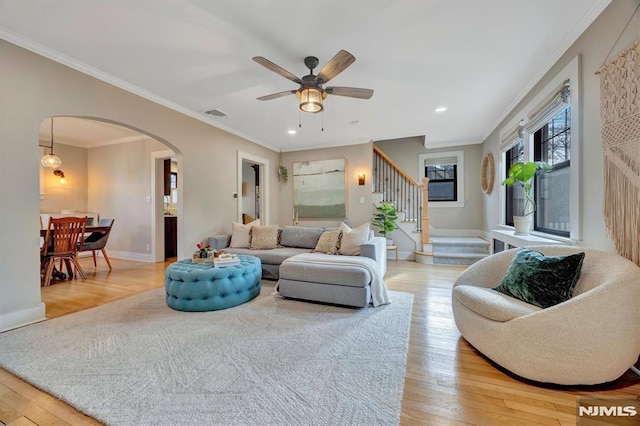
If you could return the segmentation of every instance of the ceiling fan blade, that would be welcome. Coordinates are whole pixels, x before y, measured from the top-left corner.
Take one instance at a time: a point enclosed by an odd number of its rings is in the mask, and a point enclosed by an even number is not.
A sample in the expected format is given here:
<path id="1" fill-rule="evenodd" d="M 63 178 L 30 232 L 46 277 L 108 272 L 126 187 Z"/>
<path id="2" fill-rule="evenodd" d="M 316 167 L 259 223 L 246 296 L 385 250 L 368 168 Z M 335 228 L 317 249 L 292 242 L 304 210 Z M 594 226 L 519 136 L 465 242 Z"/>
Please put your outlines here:
<path id="1" fill-rule="evenodd" d="M 251 58 L 256 62 L 270 70 L 290 80 L 299 84 L 302 84 L 302 80 L 293 74 L 288 71 L 265 58 L 260 56 L 256 56 L 256 57 Z"/>
<path id="2" fill-rule="evenodd" d="M 374 92 L 372 89 L 357 88 L 347 87 L 328 87 L 324 89 L 328 94 L 363 99 L 370 99 Z"/>
<path id="3" fill-rule="evenodd" d="M 345 50 L 340 50 L 321 70 L 317 77 L 322 80 L 322 84 L 326 83 L 333 78 L 343 71 L 353 63 L 356 59 L 353 55 Z"/>
<path id="4" fill-rule="evenodd" d="M 284 91 L 263 96 L 257 98 L 257 100 L 265 101 L 274 99 L 286 96 L 291 94 L 295 94 L 298 90 L 286 90 L 288 91 Z"/>

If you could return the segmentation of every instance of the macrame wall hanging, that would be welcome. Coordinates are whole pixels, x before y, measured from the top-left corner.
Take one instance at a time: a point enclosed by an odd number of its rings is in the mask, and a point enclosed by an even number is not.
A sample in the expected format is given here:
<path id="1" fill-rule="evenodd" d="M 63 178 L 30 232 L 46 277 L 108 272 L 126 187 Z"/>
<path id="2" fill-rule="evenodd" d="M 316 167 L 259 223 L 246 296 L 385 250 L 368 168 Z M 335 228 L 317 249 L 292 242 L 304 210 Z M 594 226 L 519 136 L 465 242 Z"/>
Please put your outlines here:
<path id="1" fill-rule="evenodd" d="M 602 137 L 604 164 L 604 188 L 603 211 L 607 232 L 613 240 L 616 250 L 619 254 L 640 266 L 640 88 L 640 39 L 598 71 L 600 77 Z"/>

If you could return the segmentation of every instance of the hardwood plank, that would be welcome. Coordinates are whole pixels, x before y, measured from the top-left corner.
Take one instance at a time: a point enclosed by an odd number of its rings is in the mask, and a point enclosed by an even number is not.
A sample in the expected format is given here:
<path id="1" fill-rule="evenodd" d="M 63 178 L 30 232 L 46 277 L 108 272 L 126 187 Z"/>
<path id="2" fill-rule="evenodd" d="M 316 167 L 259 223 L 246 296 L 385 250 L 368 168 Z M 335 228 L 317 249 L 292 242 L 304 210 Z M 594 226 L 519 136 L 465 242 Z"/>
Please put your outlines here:
<path id="1" fill-rule="evenodd" d="M 22 417 L 22 414 L 2 401 L 0 401 L 0 423 L 5 425 L 17 420 Z"/>
<path id="2" fill-rule="evenodd" d="M 454 323 L 451 308 L 451 286 L 465 267 L 446 265 L 427 265 L 402 260 L 389 262 L 385 280 L 389 289 L 414 293 L 414 299 L 401 418 L 401 424 L 406 426 L 429 425 L 575 425 L 576 400 L 580 397 L 603 398 L 640 398 L 640 378 L 629 372 L 613 383 L 600 386 L 566 387 L 535 384 L 518 378 L 500 368 L 479 353 L 461 337 Z M 80 259 L 88 279 L 59 282 L 41 290 L 48 318 L 55 318 L 164 286 L 164 269 L 170 262 L 154 264 L 112 259 L 113 271 L 109 272 L 105 262 L 99 262 L 95 269 L 90 257 Z M 0 368 L 0 422 L 15 424 L 101 424 Z"/>
<path id="3" fill-rule="evenodd" d="M 93 419 L 79 412 L 72 407 L 48 394 L 40 390 L 12 375 L 3 369 L 0 369 L 0 374 L 3 378 L 3 382 L 0 386 L 0 401 L 6 404 L 23 415 L 31 421 L 39 425 L 90 425 L 101 424 Z"/>

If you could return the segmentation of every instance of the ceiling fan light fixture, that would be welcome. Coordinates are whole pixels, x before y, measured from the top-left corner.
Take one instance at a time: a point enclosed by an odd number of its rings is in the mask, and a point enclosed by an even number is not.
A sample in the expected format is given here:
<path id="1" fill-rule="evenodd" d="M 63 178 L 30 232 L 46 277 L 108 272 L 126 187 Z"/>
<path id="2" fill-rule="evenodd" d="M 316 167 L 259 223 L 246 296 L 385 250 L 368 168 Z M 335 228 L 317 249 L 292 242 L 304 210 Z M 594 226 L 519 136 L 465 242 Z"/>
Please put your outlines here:
<path id="1" fill-rule="evenodd" d="M 307 87 L 299 90 L 297 94 L 300 100 L 300 104 L 299 106 L 300 110 L 304 112 L 315 113 L 319 112 L 323 110 L 323 99 L 325 99 L 327 95 L 325 91 L 320 89 L 316 87 Z"/>

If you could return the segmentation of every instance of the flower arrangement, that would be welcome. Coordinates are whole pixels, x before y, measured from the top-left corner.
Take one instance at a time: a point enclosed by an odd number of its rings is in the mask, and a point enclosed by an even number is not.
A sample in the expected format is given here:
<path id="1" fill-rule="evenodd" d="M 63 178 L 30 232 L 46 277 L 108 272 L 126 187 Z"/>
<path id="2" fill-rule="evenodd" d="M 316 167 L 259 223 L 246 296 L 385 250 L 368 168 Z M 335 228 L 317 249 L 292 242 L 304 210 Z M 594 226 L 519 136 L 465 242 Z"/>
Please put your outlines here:
<path id="1" fill-rule="evenodd" d="M 201 258 L 205 258 L 209 257 L 210 245 L 209 243 L 200 242 L 195 246 L 198 248 L 199 252 L 199 257 Z"/>

